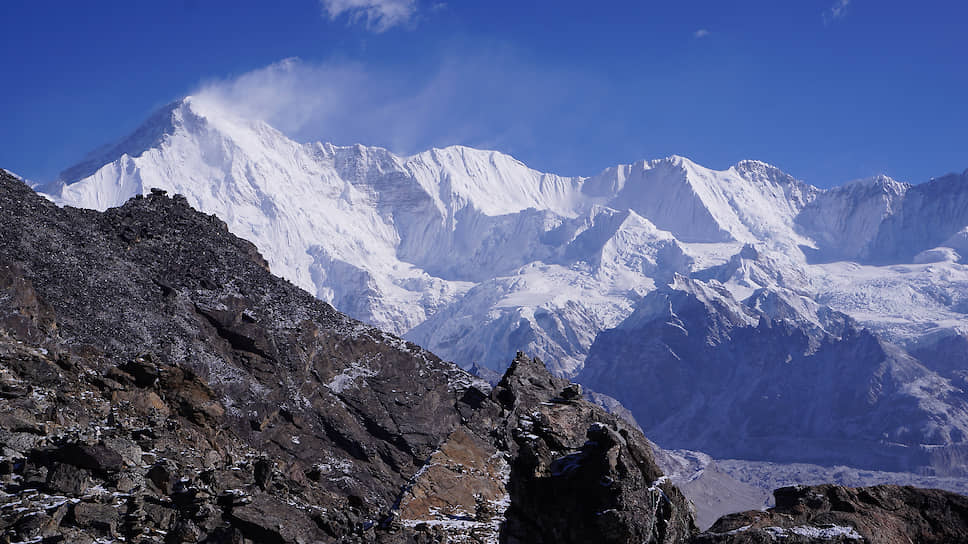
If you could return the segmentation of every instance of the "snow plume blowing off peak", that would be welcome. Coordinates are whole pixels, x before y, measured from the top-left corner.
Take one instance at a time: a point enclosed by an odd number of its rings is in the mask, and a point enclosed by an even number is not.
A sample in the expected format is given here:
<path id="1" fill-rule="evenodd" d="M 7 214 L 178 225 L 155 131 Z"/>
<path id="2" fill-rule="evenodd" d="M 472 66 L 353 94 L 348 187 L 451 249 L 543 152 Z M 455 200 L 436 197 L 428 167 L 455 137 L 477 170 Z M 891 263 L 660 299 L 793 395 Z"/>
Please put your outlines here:
<path id="1" fill-rule="evenodd" d="M 289 135 L 296 135 L 308 126 L 325 124 L 350 106 L 351 97 L 358 96 L 366 86 L 366 76 L 361 67 L 353 65 L 313 65 L 305 63 L 297 58 L 288 58 L 261 69 L 246 73 L 236 78 L 211 82 L 198 89 L 193 95 L 198 104 L 207 110 L 224 113 L 228 112 L 241 118 L 262 120 Z"/>
<path id="2" fill-rule="evenodd" d="M 497 48 L 492 50 L 446 52 L 439 63 L 420 73 L 404 72 L 392 68 L 367 66 L 359 63 L 336 61 L 311 62 L 296 58 L 289 58 L 235 77 L 207 82 L 191 94 L 206 105 L 233 112 L 242 118 L 262 120 L 298 142 L 321 141 L 385 147 L 399 154 L 408 155 L 430 148 L 460 144 L 474 147 L 505 148 L 533 145 L 532 127 L 545 125 L 576 92 L 569 83 L 571 76 L 526 61 L 515 51 Z"/>

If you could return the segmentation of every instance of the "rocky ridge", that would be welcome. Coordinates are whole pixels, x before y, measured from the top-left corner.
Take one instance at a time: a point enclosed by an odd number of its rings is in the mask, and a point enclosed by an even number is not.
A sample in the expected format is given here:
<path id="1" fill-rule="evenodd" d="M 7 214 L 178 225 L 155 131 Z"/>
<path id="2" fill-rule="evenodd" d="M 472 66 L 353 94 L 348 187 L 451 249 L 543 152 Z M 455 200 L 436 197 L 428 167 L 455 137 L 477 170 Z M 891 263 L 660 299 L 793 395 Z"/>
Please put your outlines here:
<path id="1" fill-rule="evenodd" d="M 11 542 L 300 542 L 579 541 L 603 533 L 609 541 L 678 542 L 695 532 L 690 504 L 664 479 L 641 432 L 582 399 L 572 383 L 553 377 L 539 361 L 520 356 L 495 389 L 412 344 L 352 320 L 271 273 L 252 245 L 228 233 L 223 222 L 192 210 L 181 197 L 156 192 L 105 213 L 55 207 L 12 177 L 0 174 L 0 206 L 6 219 L 0 227 L 0 390 L 5 400 L 0 406 L 0 537 Z"/>
<path id="2" fill-rule="evenodd" d="M 589 387 L 624 400 L 652 437 L 668 448 L 712 449 L 719 455 L 802 462 L 845 463 L 868 470 L 928 470 L 955 476 L 968 467 L 964 361 L 968 358 L 968 235 L 968 175 L 948 175 L 916 186 L 879 176 L 823 191 L 760 161 L 743 161 L 723 170 L 710 169 L 678 156 L 611 167 L 592 177 L 567 177 L 535 171 L 504 153 L 454 146 L 403 157 L 382 148 L 296 142 L 265 123 L 240 116 L 209 96 L 188 97 L 169 105 L 117 145 L 102 150 L 41 189 L 60 204 L 106 209 L 157 186 L 184 195 L 190 204 L 225 221 L 231 232 L 253 242 L 277 273 L 349 315 L 406 338 L 463 367 L 487 367 L 500 374 L 519 349 L 542 358 L 558 376 L 590 378 Z M 651 412 L 622 391 L 631 383 L 653 382 L 652 375 L 676 369 L 673 359 L 612 358 L 639 304 L 671 285 L 679 275 L 710 290 L 725 289 L 734 301 L 765 317 L 764 328 L 733 327 L 717 350 L 671 349 L 706 386 L 717 383 L 701 373 L 747 373 L 752 379 L 734 379 L 728 392 L 692 387 L 689 378 L 655 388 L 647 401 L 665 408 L 684 406 L 662 431 Z M 810 414 L 809 447 L 803 447 L 801 428 L 786 423 L 791 405 Z M 718 337 L 719 323 L 697 320 L 683 332 L 692 338 Z M 757 334 L 758 365 L 744 365 L 740 336 Z M 776 417 L 749 418 L 749 407 L 766 405 Z M 866 394 L 882 417 L 862 420 Z M 731 418 L 713 426 L 702 417 L 710 413 Z M 710 350 L 731 363 L 708 366 Z M 840 372 L 837 360 L 860 361 Z"/>

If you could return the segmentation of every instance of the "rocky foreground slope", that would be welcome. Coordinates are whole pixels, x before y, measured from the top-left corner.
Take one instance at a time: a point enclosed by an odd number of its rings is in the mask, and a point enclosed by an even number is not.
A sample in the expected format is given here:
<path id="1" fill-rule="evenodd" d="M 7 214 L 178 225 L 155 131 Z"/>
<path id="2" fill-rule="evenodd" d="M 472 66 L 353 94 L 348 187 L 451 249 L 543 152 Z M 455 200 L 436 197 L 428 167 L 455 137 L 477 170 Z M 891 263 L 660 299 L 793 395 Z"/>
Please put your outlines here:
<path id="1" fill-rule="evenodd" d="M 419 347 L 352 320 L 285 281 L 271 275 L 254 246 L 230 234 L 220 219 L 193 211 L 182 198 L 153 194 L 103 213 L 54 206 L 14 178 L 0 172 L 0 493 L 0 542 L 635 542 L 722 542 L 739 532 L 697 533 L 690 504 L 656 467 L 648 442 L 634 427 L 581 399 L 580 387 L 551 375 L 540 362 L 520 355 L 493 389 Z M 961 534 L 968 522 L 961 498 L 950 493 L 909 490 L 910 495 L 944 506 L 919 513 L 937 534 Z M 849 526 L 843 534 L 880 542 L 877 527 Z M 816 542 L 824 541 L 823 519 L 804 516 L 795 529 L 818 528 Z M 885 515 L 904 527 L 910 508 L 897 501 Z"/>
<path id="2" fill-rule="evenodd" d="M 196 542 L 437 541 L 448 538 L 534 542 L 606 540 L 680 542 L 695 531 L 689 504 L 672 485 L 662 480 L 644 436 L 586 401 L 537 362 L 521 356 L 495 389 L 418 347 L 352 320 L 271 273 L 252 245 L 229 234 L 221 220 L 195 212 L 181 199 L 154 194 L 103 214 L 55 206 L 6 175 L 0 182 L 0 287 L 0 395 L 3 488 L 0 531 L 9 542 L 43 539 Z"/>

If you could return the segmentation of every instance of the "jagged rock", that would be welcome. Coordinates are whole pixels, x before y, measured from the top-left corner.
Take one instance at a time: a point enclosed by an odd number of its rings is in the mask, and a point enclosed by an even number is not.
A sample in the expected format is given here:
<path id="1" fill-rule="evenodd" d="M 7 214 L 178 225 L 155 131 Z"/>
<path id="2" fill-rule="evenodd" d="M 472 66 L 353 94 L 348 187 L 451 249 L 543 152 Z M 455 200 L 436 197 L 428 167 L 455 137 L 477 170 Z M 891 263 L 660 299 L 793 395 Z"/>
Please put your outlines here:
<path id="1" fill-rule="evenodd" d="M 28 413 L 15 409 L 10 412 L 0 415 L 0 427 L 14 433 L 27 433 L 42 436 L 46 435 L 47 431 L 44 424 L 36 420 Z"/>
<path id="2" fill-rule="evenodd" d="M 121 455 L 102 443 L 91 444 L 71 443 L 56 449 L 49 453 L 50 457 L 62 463 L 104 474 L 109 473 L 115 473 L 121 470 L 124 465 Z"/>
<path id="3" fill-rule="evenodd" d="M 437 518 L 488 523 L 496 516 L 503 516 L 507 494 L 505 487 L 508 465 L 503 455 L 486 439 L 459 428 L 452 433 L 438 451 L 433 454 L 423 468 L 420 476 L 404 494 L 399 515 L 403 520 L 433 520 Z M 419 525 L 420 521 L 414 521 L 413 526 Z"/>
<path id="4" fill-rule="evenodd" d="M 255 462 L 253 467 L 255 482 L 261 489 L 266 490 L 269 486 L 272 476 L 272 466 L 270 461 L 265 458 L 260 458 Z"/>
<path id="5" fill-rule="evenodd" d="M 176 468 L 173 462 L 166 459 L 155 463 L 147 472 L 145 476 L 147 480 L 157 488 L 161 494 L 166 495 L 170 493 L 174 484 Z"/>
<path id="6" fill-rule="evenodd" d="M 133 441 L 127 438 L 121 437 L 112 437 L 104 440 L 104 445 L 112 451 L 116 452 L 121 457 L 122 465 L 126 467 L 133 467 L 142 465 L 143 450 Z"/>
<path id="7" fill-rule="evenodd" d="M 10 331 L 16 337 L 35 342 L 39 341 L 55 327 L 55 318 L 52 310 L 43 300 L 39 298 L 29 279 L 24 276 L 24 270 L 15 263 L 1 263 L 0 268 L 0 298 L 5 298 L 9 300 L 0 310 L 0 328 Z"/>
<path id="8" fill-rule="evenodd" d="M 41 534 L 42 530 L 50 523 L 51 518 L 42 511 L 36 511 L 21 516 L 13 525 L 13 530 L 19 535 L 27 539 L 32 539 Z"/>
<path id="9" fill-rule="evenodd" d="M 52 467 L 48 469 L 46 481 L 46 487 L 49 492 L 57 494 L 62 494 L 70 496 L 79 496 L 90 486 L 91 478 L 91 473 L 87 470 L 83 469 L 64 463 L 54 463 Z"/>
<path id="10" fill-rule="evenodd" d="M 177 515 L 177 511 L 169 505 L 155 502 L 146 502 L 143 508 L 146 521 L 157 527 L 164 528 L 170 527 Z"/>
<path id="11" fill-rule="evenodd" d="M 508 484 L 511 502 L 502 536 L 509 542 L 679 542 L 696 531 L 691 504 L 672 485 L 664 480 L 653 459 L 650 446 L 638 430 L 595 405 L 585 400 L 563 401 L 559 396 L 569 385 L 567 381 L 552 376 L 540 361 L 519 354 L 492 394 L 511 414 L 510 438 L 515 455 Z"/>
<path id="12" fill-rule="evenodd" d="M 566 386 L 562 392 L 561 391 L 560 397 L 565 400 L 576 400 L 582 398 L 583 394 L 581 385 L 576 383 L 571 383 Z"/>
<path id="13" fill-rule="evenodd" d="M 136 385 L 143 388 L 153 386 L 160 376 L 160 371 L 157 365 L 153 362 L 153 358 L 149 353 L 126 362 L 118 367 L 123 371 L 131 375 L 134 379 Z"/>
<path id="14" fill-rule="evenodd" d="M 402 496 L 399 523 L 427 536 L 435 527 L 460 527 L 467 538 L 507 542 L 677 542 L 695 531 L 691 505 L 666 481 L 652 459 L 650 446 L 640 432 L 582 397 L 567 381 L 552 376 L 541 361 L 519 354 L 489 397 L 476 399 L 477 409 L 468 417 L 467 429 L 457 429 L 431 458 Z"/>

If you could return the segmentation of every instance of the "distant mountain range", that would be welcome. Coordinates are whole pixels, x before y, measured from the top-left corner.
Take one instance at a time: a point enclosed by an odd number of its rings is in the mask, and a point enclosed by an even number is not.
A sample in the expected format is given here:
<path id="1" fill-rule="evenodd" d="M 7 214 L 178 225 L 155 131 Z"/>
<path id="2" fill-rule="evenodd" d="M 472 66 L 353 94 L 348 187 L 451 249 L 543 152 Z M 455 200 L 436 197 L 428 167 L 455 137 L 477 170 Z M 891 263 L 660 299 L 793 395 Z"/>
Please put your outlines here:
<path id="1" fill-rule="evenodd" d="M 763 162 L 745 161 L 718 172 L 678 156 L 612 167 L 593 177 L 565 177 L 538 172 L 505 154 L 457 146 L 401 157 L 381 148 L 294 142 L 263 122 L 247 120 L 197 98 L 187 98 L 163 108 L 131 136 L 92 155 L 53 183 L 36 187 L 60 204 L 104 210 L 155 187 L 184 195 L 192 206 L 222 218 L 234 234 L 252 241 L 267 259 L 271 270 L 354 317 L 407 338 L 456 363 L 500 370 L 520 350 L 542 357 L 557 374 L 576 379 L 625 403 L 650 436 L 661 444 L 758 459 L 849 464 L 893 470 L 924 470 L 963 476 L 968 427 L 968 171 L 913 186 L 881 176 L 822 191 Z"/>

